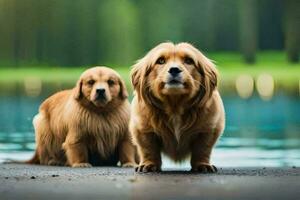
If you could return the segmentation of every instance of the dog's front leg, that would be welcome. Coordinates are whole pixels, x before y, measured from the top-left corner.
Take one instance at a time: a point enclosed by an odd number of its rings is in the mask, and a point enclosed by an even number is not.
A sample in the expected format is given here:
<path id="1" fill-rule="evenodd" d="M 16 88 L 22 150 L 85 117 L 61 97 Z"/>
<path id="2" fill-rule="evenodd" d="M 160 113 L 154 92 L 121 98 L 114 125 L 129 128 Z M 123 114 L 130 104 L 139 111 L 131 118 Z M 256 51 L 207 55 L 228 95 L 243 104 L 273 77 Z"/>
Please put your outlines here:
<path id="1" fill-rule="evenodd" d="M 192 145 L 191 163 L 192 169 L 190 170 L 194 172 L 207 173 L 212 173 L 217 172 L 217 168 L 213 165 L 210 164 L 210 158 L 213 147 L 217 140 L 219 136 L 217 133 L 199 133 L 193 141 L 191 145 Z"/>
<path id="2" fill-rule="evenodd" d="M 129 138 L 125 138 L 127 139 L 122 140 L 119 145 L 118 149 L 119 153 L 119 156 L 122 168 L 123 167 L 136 167 L 136 165 L 135 156 L 136 152 L 135 148 Z"/>
<path id="3" fill-rule="evenodd" d="M 146 133 L 137 131 L 135 134 L 136 136 L 136 140 L 138 144 L 138 151 L 140 158 L 140 163 L 139 165 L 136 169 L 137 172 L 157 172 L 161 170 L 161 151 L 160 144 L 157 137 L 154 133 Z"/>
<path id="4" fill-rule="evenodd" d="M 71 167 L 92 167 L 92 166 L 88 161 L 88 150 L 86 144 L 82 139 L 78 138 L 78 135 L 71 133 L 70 135 L 69 133 L 64 144 L 63 145 L 64 150 L 65 150 L 68 163 Z"/>

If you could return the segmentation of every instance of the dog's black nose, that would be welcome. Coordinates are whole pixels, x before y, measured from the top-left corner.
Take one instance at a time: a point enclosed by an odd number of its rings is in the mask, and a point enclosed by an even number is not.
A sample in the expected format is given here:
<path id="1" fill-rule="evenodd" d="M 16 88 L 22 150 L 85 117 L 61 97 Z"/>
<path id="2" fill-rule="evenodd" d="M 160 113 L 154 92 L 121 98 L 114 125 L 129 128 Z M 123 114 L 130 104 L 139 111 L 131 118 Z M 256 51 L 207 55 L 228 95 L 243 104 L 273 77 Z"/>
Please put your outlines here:
<path id="1" fill-rule="evenodd" d="M 105 93 L 105 89 L 103 88 L 98 88 L 97 90 L 96 88 L 96 93 L 101 96 L 103 96 Z"/>
<path id="2" fill-rule="evenodd" d="M 171 67 L 168 72 L 174 77 L 176 77 L 179 73 L 183 72 L 177 67 Z"/>

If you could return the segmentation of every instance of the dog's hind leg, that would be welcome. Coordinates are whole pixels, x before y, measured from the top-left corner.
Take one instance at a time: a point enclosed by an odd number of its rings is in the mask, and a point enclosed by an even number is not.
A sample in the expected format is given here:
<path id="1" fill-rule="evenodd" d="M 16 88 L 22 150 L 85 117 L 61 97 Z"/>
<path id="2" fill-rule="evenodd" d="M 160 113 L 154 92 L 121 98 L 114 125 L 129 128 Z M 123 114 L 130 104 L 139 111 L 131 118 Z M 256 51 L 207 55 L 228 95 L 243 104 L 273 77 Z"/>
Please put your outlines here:
<path id="1" fill-rule="evenodd" d="M 44 115 L 43 113 L 39 113 L 34 117 L 33 122 L 34 127 L 35 131 L 35 136 L 37 147 L 36 151 L 39 158 L 40 163 L 38 164 L 47 165 L 62 165 L 66 164 L 62 161 L 60 154 L 61 155 L 62 150 L 61 145 L 58 145 L 59 143 L 52 132 L 50 128 L 49 121 Z"/>

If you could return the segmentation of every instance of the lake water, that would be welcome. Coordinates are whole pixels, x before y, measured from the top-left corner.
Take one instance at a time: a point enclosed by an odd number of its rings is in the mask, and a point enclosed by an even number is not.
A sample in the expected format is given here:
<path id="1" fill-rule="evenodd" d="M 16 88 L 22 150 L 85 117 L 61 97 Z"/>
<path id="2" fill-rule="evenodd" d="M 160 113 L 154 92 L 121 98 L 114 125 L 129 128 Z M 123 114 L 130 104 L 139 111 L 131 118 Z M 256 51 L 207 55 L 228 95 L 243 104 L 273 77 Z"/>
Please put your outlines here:
<path id="1" fill-rule="evenodd" d="M 298 93 L 294 94 L 276 91 L 275 95 L 270 100 L 265 100 L 255 93 L 247 99 L 240 98 L 236 92 L 222 92 L 222 97 L 224 102 L 226 113 L 226 129 L 213 152 L 212 158 L 212 162 L 218 166 L 300 166 L 300 98 Z M 31 157 L 35 148 L 34 135 L 32 124 L 32 118 L 37 113 L 39 105 L 44 99 L 55 91 L 58 91 L 60 87 L 48 89 L 37 96 L 33 93 L 24 92 L 23 86 L 18 87 L 8 91 L 0 88 L 0 162 L 6 159 L 16 159 L 25 160 Z M 190 163 L 186 162 L 175 164 L 166 158 L 164 158 L 163 167 L 188 167 Z"/>

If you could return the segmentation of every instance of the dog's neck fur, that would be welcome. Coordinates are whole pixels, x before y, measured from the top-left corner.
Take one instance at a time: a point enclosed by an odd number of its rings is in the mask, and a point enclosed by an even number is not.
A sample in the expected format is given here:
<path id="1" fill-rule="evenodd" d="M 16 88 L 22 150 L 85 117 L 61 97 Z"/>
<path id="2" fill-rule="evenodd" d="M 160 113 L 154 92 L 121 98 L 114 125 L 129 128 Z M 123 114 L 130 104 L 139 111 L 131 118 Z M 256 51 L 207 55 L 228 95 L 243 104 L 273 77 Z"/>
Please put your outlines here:
<path id="1" fill-rule="evenodd" d="M 95 105 L 88 100 L 87 99 L 83 99 L 76 102 L 78 103 L 78 104 L 85 109 L 86 109 L 93 113 L 100 114 L 110 113 L 116 111 L 118 107 L 124 103 L 125 102 L 119 102 L 122 100 L 114 100 L 110 102 L 108 102 L 105 106 L 101 107 L 99 107 Z"/>
<path id="2" fill-rule="evenodd" d="M 191 108 L 186 106 L 190 106 L 186 103 L 190 100 L 185 97 L 187 96 L 181 95 L 173 95 L 171 96 L 166 96 L 164 100 L 165 103 L 163 105 L 164 112 L 170 117 L 175 116 L 173 115 L 179 116 L 183 115 Z"/>
<path id="3" fill-rule="evenodd" d="M 180 138 L 183 132 L 193 126 L 194 121 L 190 119 L 197 119 L 194 117 L 192 117 L 200 111 L 196 112 L 195 111 L 196 108 L 198 110 L 201 109 L 198 104 L 191 106 L 187 103 L 191 100 L 185 96 L 181 95 L 177 95 L 179 96 L 171 96 L 165 97 L 165 98 L 163 102 L 165 103 L 163 104 L 158 107 L 155 106 L 153 110 L 154 105 L 150 105 L 149 110 L 150 112 L 152 109 L 152 119 L 154 123 L 154 124 L 158 125 L 160 130 L 164 130 L 166 127 L 174 135 L 178 143 L 180 140 Z M 161 120 L 163 118 L 168 120 L 163 121 Z M 189 121 L 189 123 L 185 122 Z M 166 117 L 161 117 L 164 116 Z"/>

